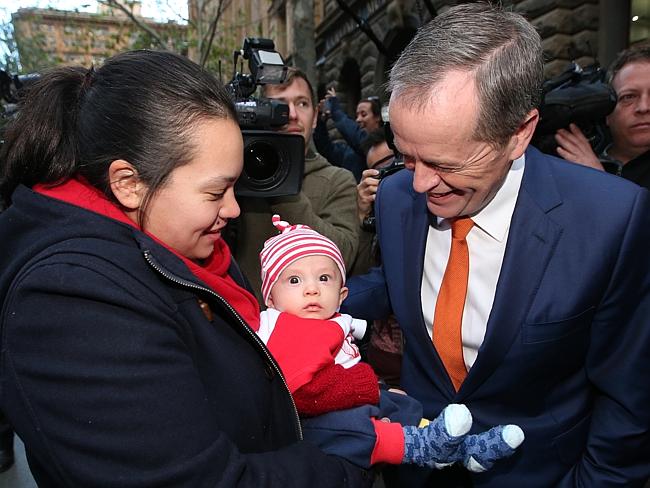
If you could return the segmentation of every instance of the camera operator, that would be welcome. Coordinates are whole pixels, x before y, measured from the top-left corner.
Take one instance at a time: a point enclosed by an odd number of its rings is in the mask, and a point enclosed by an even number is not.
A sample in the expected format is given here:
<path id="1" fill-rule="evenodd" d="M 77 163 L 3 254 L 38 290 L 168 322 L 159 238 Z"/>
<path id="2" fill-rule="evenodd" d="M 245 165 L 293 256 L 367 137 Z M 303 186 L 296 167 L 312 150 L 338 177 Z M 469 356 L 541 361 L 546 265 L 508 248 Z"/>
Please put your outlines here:
<path id="1" fill-rule="evenodd" d="M 347 170 L 333 166 L 313 148 L 311 141 L 317 118 L 312 87 L 305 74 L 297 68 L 289 68 L 284 84 L 264 86 L 263 97 L 277 99 L 289 105 L 289 122 L 278 130 L 285 133 L 302 135 L 305 141 L 305 165 L 301 191 L 297 195 L 277 197 L 244 197 L 238 198 L 241 209 L 241 215 L 235 232 L 236 240 L 231 245 L 233 253 L 256 293 L 259 301 L 263 303 L 260 293 L 261 287 L 259 253 L 266 239 L 278 233 L 271 223 L 271 215 L 278 214 L 287 221 L 305 224 L 334 241 L 340 249 L 348 268 L 356 256 L 358 245 L 358 224 L 356 216 L 356 196 L 354 176 Z"/>
<path id="2" fill-rule="evenodd" d="M 608 81 L 615 91 L 618 99 L 615 109 L 606 119 L 612 141 L 602 154 L 596 156 L 588 140 L 575 124 L 571 124 L 568 129 L 560 129 L 555 136 L 558 154 L 565 159 L 601 170 L 607 170 L 650 189 L 650 90 L 650 45 L 623 50 L 612 63 L 608 72 Z"/>

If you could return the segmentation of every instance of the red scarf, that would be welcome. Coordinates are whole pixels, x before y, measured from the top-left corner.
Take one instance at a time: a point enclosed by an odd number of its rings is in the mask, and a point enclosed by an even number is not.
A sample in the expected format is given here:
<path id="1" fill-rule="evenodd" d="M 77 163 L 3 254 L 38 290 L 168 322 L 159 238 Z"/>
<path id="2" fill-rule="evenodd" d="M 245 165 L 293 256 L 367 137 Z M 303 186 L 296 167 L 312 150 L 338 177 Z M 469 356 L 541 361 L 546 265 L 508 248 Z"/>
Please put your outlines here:
<path id="1" fill-rule="evenodd" d="M 231 253 L 223 239 L 216 240 L 213 254 L 201 265 L 195 263 L 164 243 L 155 236 L 141 229 L 123 212 L 102 193 L 81 177 L 68 180 L 63 184 L 53 187 L 37 184 L 32 188 L 36 192 L 63 201 L 129 225 L 143 232 L 182 260 L 196 278 L 205 283 L 214 291 L 222 297 L 233 307 L 249 326 L 255 330 L 259 329 L 259 318 L 260 314 L 258 302 L 252 294 L 237 284 L 228 273 L 231 260 Z"/>

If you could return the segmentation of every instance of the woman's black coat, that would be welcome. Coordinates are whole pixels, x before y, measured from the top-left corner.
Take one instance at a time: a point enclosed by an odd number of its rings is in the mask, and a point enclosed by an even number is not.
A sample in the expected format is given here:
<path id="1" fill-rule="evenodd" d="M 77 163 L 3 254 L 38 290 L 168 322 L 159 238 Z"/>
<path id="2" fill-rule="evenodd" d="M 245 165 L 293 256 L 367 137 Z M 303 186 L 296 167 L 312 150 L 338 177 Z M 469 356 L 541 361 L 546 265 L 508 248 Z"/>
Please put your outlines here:
<path id="1" fill-rule="evenodd" d="M 326 455 L 302 440 L 296 409 L 276 364 L 254 333 L 222 299 L 197 280 L 177 257 L 132 227 L 19 187 L 13 197 L 13 205 L 0 215 L 0 281 L 2 348 L 0 368 L 1 406 L 25 444 L 34 476 L 40 487 L 204 487 L 269 486 L 306 488 L 360 486 L 368 483 L 367 474 L 340 459 Z M 211 323 L 198 306 L 197 297 L 209 303 L 215 315 Z"/>

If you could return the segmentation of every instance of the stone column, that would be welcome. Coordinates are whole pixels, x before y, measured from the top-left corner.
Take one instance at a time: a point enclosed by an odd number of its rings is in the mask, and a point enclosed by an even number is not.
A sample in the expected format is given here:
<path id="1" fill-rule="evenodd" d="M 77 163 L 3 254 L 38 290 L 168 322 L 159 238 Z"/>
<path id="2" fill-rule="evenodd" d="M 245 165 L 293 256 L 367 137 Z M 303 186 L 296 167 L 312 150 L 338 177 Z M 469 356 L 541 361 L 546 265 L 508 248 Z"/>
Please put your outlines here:
<path id="1" fill-rule="evenodd" d="M 293 7 L 293 15 L 290 21 L 293 26 L 293 36 L 291 49 L 295 66 L 299 68 L 305 72 L 315 88 L 317 82 L 315 63 L 315 43 L 314 20 L 314 4 L 313 0 L 290 0 Z"/>
<path id="2" fill-rule="evenodd" d="M 629 27 L 630 17 L 630 0 L 600 0 L 600 10 L 599 15 L 600 19 L 599 32 L 599 50 L 598 55 L 601 65 L 606 68 L 613 60 L 617 53 L 628 46 Z"/>

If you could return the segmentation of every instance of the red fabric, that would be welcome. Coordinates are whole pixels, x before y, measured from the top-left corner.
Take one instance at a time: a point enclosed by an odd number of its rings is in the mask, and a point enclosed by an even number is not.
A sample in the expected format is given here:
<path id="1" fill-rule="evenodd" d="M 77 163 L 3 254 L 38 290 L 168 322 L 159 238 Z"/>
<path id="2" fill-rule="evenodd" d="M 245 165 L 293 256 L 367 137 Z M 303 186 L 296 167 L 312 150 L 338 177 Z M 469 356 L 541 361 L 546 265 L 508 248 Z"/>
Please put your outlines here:
<path id="1" fill-rule="evenodd" d="M 404 435 L 401 423 L 385 422 L 372 418 L 371 421 L 375 429 L 376 437 L 375 446 L 371 455 L 370 464 L 374 465 L 378 463 L 401 464 L 404 457 Z"/>
<path id="2" fill-rule="evenodd" d="M 259 328 L 259 306 L 254 296 L 236 283 L 228 273 L 231 260 L 230 250 L 222 239 L 216 240 L 213 254 L 200 265 L 182 255 L 177 251 L 170 247 L 153 235 L 143 230 L 113 203 L 106 198 L 104 194 L 81 177 L 70 179 L 62 184 L 52 187 L 40 184 L 34 186 L 33 190 L 39 193 L 94 212 L 132 226 L 143 232 L 181 259 L 195 276 L 206 284 L 214 291 L 226 300 L 255 331 Z"/>
<path id="3" fill-rule="evenodd" d="M 377 404 L 379 400 L 379 389 L 376 375 L 371 367 L 365 363 L 359 363 L 347 369 L 335 363 L 318 372 L 311 381 L 296 391 L 293 395 L 299 413 L 305 417 L 315 416 L 334 411 L 347 409 L 367 404 Z"/>
<path id="4" fill-rule="evenodd" d="M 343 329 L 335 322 L 328 320 L 301 318 L 287 313 L 280 313 L 268 341 L 267 346 L 278 363 L 292 393 L 311 381 L 317 372 L 330 365 L 334 364 L 336 355 L 345 339 Z"/>

